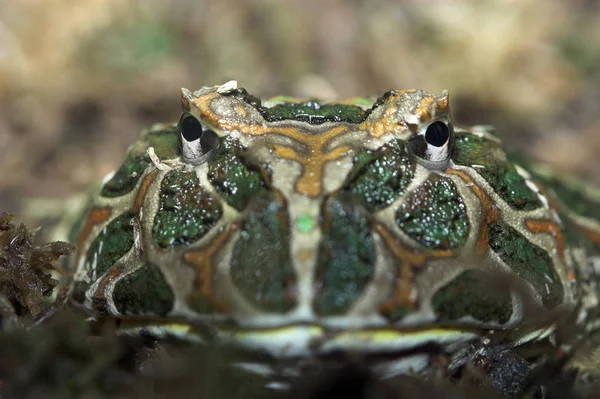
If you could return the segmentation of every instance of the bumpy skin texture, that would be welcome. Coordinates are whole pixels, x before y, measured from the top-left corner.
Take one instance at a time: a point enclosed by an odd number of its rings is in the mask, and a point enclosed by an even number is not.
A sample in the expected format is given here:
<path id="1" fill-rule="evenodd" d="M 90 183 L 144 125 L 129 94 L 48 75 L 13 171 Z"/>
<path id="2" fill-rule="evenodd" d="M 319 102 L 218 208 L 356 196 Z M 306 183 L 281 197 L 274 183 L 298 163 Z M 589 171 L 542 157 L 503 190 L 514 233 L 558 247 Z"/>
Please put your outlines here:
<path id="1" fill-rule="evenodd" d="M 528 172 L 508 160 L 497 136 L 483 128 L 452 130 L 448 146 L 449 158 L 442 167 L 421 160 L 426 151 L 417 133 L 434 121 L 450 124 L 448 97 L 415 90 L 391 91 L 369 106 L 344 102 L 330 105 L 311 102 L 262 103 L 240 88 L 206 87 L 196 92 L 183 91 L 182 109 L 218 135 L 220 144 L 211 158 L 198 166 L 185 163 L 179 153 L 177 125 L 157 125 L 146 131 L 130 149 L 124 164 L 104 185 L 78 230 L 77 272 L 71 298 L 96 316 L 122 319 L 121 327 L 161 334 L 165 332 L 201 340 L 206 325 L 222 339 L 284 357 L 308 356 L 342 349 L 372 353 L 410 350 L 435 342 L 448 354 L 470 340 L 485 337 L 491 329 L 505 329 L 510 339 L 523 344 L 549 331 L 550 323 L 527 324 L 527 311 L 587 312 L 594 304 L 597 280 L 593 267 L 600 260 L 600 225 L 594 213 L 600 206 L 596 195 L 581 196 L 573 211 L 561 201 L 575 201 L 553 176 Z M 409 365 L 416 371 L 427 364 L 416 360 Z M 590 321 L 580 316 L 578 322 L 583 330 Z"/>

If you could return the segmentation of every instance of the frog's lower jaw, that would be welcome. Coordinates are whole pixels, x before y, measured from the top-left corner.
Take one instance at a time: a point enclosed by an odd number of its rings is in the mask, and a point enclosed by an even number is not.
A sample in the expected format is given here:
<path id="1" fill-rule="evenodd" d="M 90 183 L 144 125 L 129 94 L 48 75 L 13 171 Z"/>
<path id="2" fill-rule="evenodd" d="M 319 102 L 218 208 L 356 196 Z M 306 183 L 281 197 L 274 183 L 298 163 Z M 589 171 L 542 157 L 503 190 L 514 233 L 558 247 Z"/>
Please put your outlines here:
<path id="1" fill-rule="evenodd" d="M 413 351 L 418 348 L 433 344 L 443 349 L 452 351 L 457 346 L 481 336 L 485 331 L 457 326 L 426 325 L 400 328 L 386 327 L 378 327 L 349 329 L 345 328 L 335 329 L 312 323 L 294 324 L 264 328 L 251 328 L 235 326 L 220 326 L 207 331 L 206 326 L 197 326 L 185 323 L 151 322 L 140 320 L 125 320 L 119 322 L 118 329 L 121 333 L 128 334 L 144 333 L 157 337 L 173 337 L 189 341 L 203 343 L 216 342 L 264 354 L 277 359 L 293 359 L 303 357 L 320 357 L 338 353 L 356 353 L 365 355 Z"/>
<path id="2" fill-rule="evenodd" d="M 274 389 L 285 389 L 288 385 L 285 381 L 304 374 L 303 370 L 311 370 L 322 365 L 344 364 L 348 361 L 366 365 L 373 374 L 381 378 L 386 378 L 401 374 L 419 375 L 428 370 L 433 355 L 454 355 L 470 344 L 481 339 L 483 331 L 474 329 L 468 330 L 464 328 L 435 325 L 412 327 L 400 329 L 377 327 L 356 329 L 352 330 L 328 328 L 317 324 L 296 324 L 267 328 L 220 327 L 207 332 L 205 328 L 183 323 L 149 323 L 139 320 L 120 320 L 118 330 L 124 334 L 147 334 L 159 338 L 173 337 L 202 344 L 210 345 L 216 342 L 220 345 L 239 348 L 241 352 L 232 362 L 232 366 L 265 379 L 265 384 Z"/>

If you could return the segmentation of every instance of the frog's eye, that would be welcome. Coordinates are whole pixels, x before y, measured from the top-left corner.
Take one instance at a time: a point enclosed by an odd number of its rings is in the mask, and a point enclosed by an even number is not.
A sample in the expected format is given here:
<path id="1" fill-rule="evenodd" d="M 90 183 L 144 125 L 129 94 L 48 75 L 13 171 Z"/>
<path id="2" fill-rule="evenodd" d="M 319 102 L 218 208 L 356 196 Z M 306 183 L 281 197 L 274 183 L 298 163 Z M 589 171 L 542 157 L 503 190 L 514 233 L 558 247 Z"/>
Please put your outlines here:
<path id="1" fill-rule="evenodd" d="M 410 152 L 416 156 L 418 161 L 427 168 L 439 170 L 447 167 L 451 152 L 453 131 L 451 124 L 443 121 L 435 121 L 423 126 L 417 127 L 407 142 L 407 146 Z"/>
<path id="2" fill-rule="evenodd" d="M 443 147 L 448 141 L 450 136 L 450 132 L 449 128 L 444 122 L 437 121 L 430 124 L 425 131 L 425 139 L 427 144 L 431 145 L 435 147 Z"/>
<path id="3" fill-rule="evenodd" d="M 198 165 L 207 161 L 215 154 L 219 144 L 219 139 L 217 134 L 205 126 L 192 115 L 184 113 L 181 117 L 178 126 L 181 155 L 184 161 L 194 165 Z"/>

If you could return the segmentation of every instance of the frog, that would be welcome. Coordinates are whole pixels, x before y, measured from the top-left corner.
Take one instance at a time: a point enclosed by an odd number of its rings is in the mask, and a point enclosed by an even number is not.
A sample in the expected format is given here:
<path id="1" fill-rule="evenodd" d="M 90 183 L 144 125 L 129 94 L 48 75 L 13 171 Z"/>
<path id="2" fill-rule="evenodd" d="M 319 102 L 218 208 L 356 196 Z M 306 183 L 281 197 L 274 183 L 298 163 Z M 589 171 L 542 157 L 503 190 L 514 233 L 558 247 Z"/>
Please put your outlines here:
<path id="1" fill-rule="evenodd" d="M 377 99 L 353 98 L 336 102 L 280 97 L 261 100 L 231 81 L 221 85 L 181 91 L 181 116 L 178 122 L 152 125 L 132 144 L 122 165 L 106 178 L 69 235 L 77 246 L 68 300 L 96 320 L 112 322 L 120 333 L 172 337 L 197 344 L 232 345 L 263 356 L 238 359 L 236 366 L 270 377 L 343 354 L 362 356 L 373 372 L 384 377 L 400 374 L 428 375 L 441 367 L 445 372 L 467 363 L 471 353 L 497 342 L 516 351 L 527 347 L 529 362 L 569 350 L 574 344 L 556 339 L 561 322 L 572 326 L 580 339 L 599 328 L 598 302 L 600 263 L 600 190 L 551 173 L 541 165 L 506 152 L 500 134 L 487 125 L 458 128 L 451 119 L 449 95 L 413 89 L 388 91 Z"/>

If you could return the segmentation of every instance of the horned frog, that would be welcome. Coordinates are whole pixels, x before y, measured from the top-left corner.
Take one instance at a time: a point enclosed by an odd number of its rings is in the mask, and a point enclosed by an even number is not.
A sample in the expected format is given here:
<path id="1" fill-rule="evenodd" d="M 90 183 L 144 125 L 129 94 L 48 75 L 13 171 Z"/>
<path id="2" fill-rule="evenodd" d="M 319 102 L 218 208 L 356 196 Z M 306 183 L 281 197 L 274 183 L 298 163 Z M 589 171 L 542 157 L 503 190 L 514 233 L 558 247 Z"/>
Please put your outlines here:
<path id="1" fill-rule="evenodd" d="M 436 357 L 443 356 L 454 366 L 469 348 L 500 342 L 517 351 L 534 346 L 546 348 L 526 357 L 532 363 L 566 347 L 556 341 L 557 318 L 569 320 L 583 334 L 598 328 L 597 286 L 600 263 L 600 197 L 595 189 L 566 184 L 545 169 L 514 162 L 503 150 L 499 136 L 489 127 L 456 128 L 451 120 L 448 92 L 437 95 L 420 90 L 393 90 L 373 101 L 358 98 L 335 103 L 281 97 L 262 101 L 232 82 L 192 92 L 182 88 L 182 114 L 178 123 L 152 126 L 131 146 L 121 167 L 104 181 L 87 212 L 70 232 L 78 247 L 70 300 L 98 319 L 114 320 L 122 332 L 230 344 L 264 354 L 281 368 L 345 353 L 360 354 L 381 376 L 402 373 L 428 374 Z M 261 371 L 259 365 L 240 361 L 245 367 Z"/>

